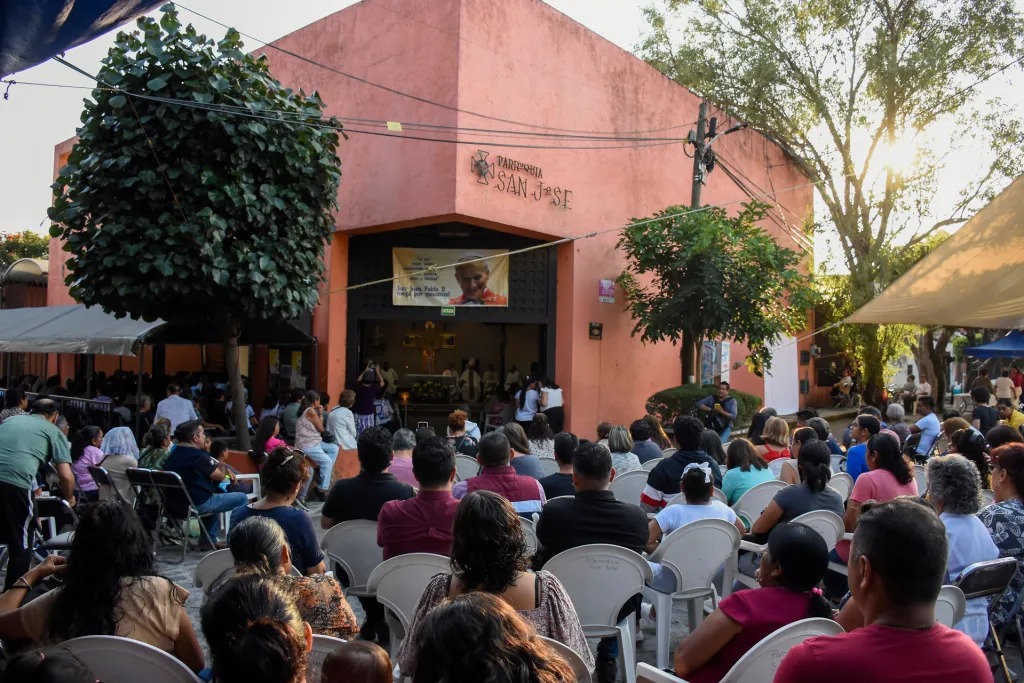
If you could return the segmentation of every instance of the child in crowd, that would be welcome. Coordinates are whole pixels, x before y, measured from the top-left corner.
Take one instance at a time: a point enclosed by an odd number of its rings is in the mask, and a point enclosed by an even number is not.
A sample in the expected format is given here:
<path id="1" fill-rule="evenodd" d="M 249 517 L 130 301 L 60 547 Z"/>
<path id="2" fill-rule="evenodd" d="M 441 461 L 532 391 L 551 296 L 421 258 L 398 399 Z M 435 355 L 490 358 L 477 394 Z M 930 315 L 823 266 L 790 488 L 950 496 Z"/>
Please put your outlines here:
<path id="1" fill-rule="evenodd" d="M 341 644 L 330 653 L 323 662 L 321 672 L 321 683 L 391 683 L 393 674 L 391 662 L 385 650 L 375 643 L 367 641 L 354 641 Z"/>

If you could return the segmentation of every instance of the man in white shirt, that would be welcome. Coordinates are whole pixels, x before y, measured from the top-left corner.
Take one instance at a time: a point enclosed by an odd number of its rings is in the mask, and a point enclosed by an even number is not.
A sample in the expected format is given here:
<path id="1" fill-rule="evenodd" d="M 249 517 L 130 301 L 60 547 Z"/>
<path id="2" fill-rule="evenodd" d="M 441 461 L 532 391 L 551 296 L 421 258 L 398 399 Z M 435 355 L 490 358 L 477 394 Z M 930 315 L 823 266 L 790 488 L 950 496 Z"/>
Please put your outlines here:
<path id="1" fill-rule="evenodd" d="M 940 421 L 934 411 L 934 399 L 930 396 L 923 396 L 918 399 L 916 412 L 921 417 L 915 424 L 910 426 L 911 434 L 921 434 L 916 450 L 916 456 L 920 460 L 927 458 L 941 430 Z"/>
<path id="2" fill-rule="evenodd" d="M 1014 399 L 1016 395 L 1015 386 L 1009 375 L 1009 370 L 1003 370 L 1000 377 L 995 380 L 995 393 L 997 399 Z"/>
<path id="3" fill-rule="evenodd" d="M 168 396 L 157 404 L 154 422 L 164 417 L 170 421 L 170 432 L 173 433 L 177 426 L 181 423 L 199 419 L 197 415 L 191 401 L 180 396 L 180 388 L 174 383 L 168 385 L 167 390 Z"/>
<path id="4" fill-rule="evenodd" d="M 395 369 L 391 368 L 388 361 L 383 361 L 380 366 L 380 373 L 386 384 L 385 393 L 389 396 L 393 396 L 397 390 L 397 382 L 399 381 L 399 377 L 398 373 Z"/>
<path id="5" fill-rule="evenodd" d="M 917 388 L 917 396 L 931 396 L 932 392 L 932 388 L 926 376 L 922 372 L 920 379 L 920 383 Z"/>

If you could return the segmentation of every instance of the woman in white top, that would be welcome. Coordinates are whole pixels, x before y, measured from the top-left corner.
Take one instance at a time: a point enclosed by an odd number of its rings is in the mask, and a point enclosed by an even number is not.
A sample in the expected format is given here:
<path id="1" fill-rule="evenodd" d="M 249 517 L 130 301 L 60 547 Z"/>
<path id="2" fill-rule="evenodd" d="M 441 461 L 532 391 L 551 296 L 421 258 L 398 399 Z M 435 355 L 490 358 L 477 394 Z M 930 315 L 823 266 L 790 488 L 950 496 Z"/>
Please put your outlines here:
<path id="1" fill-rule="evenodd" d="M 706 463 L 689 463 L 684 469 L 679 485 L 686 504 L 670 504 L 658 513 L 649 523 L 649 540 L 645 550 L 649 553 L 653 553 L 663 537 L 688 524 L 705 519 L 720 519 L 734 524 L 742 535 L 746 530 L 734 511 L 728 506 L 714 498 L 714 481 L 710 464 Z M 662 592 L 670 593 L 676 591 L 675 578 L 671 571 L 665 571 L 660 563 L 651 563 L 654 577 L 650 587 Z"/>
<path id="2" fill-rule="evenodd" d="M 562 388 L 555 383 L 551 378 L 544 378 L 541 383 L 541 392 L 544 406 L 543 411 L 552 429 L 555 434 L 562 432 L 564 425 L 564 396 Z"/>
<path id="3" fill-rule="evenodd" d="M 358 436 L 353 413 L 351 409 L 354 404 L 356 396 L 354 390 L 344 390 L 339 399 L 339 405 L 330 411 L 327 417 L 327 429 L 335 435 L 338 446 L 345 450 L 356 449 Z"/>
<path id="4" fill-rule="evenodd" d="M 626 427 L 620 425 L 611 429 L 608 436 L 608 448 L 611 454 L 612 466 L 616 477 L 630 471 L 643 470 L 642 466 L 637 455 L 631 452 L 634 444 L 630 433 Z"/>
<path id="5" fill-rule="evenodd" d="M 545 406 L 544 401 L 544 396 L 540 393 L 538 380 L 531 378 L 527 378 L 523 388 L 516 395 L 516 409 L 515 420 L 523 427 L 524 431 L 528 430 L 535 414 Z"/>

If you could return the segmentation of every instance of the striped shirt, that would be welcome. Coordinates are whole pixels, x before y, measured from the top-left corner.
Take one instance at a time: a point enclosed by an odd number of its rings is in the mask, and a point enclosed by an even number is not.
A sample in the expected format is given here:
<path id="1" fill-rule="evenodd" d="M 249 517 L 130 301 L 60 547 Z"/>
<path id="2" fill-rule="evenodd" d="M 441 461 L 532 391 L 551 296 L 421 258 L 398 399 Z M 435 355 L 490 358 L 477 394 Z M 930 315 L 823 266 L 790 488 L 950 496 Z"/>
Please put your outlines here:
<path id="1" fill-rule="evenodd" d="M 535 512 L 540 512 L 546 499 L 543 487 L 537 479 L 531 477 L 519 475 L 511 465 L 482 468 L 478 475 L 457 483 L 453 486 L 452 495 L 459 500 L 469 493 L 478 490 L 488 490 L 503 496 L 510 501 L 518 514 L 528 517 Z"/>

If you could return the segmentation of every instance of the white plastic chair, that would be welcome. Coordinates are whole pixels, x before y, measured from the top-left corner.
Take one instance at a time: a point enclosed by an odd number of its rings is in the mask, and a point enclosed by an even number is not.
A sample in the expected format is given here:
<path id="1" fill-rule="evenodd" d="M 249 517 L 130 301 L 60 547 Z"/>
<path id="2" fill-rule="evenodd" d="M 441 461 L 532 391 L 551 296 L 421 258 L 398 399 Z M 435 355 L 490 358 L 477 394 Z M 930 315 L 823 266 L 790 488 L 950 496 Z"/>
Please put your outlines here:
<path id="1" fill-rule="evenodd" d="M 854 483 L 852 476 L 845 472 L 841 472 L 833 474 L 828 483 L 829 486 L 839 493 L 845 502 L 849 499 Z"/>
<path id="2" fill-rule="evenodd" d="M 663 458 L 667 457 L 671 457 L 677 450 L 676 448 L 669 447 L 671 448 L 662 449 L 662 456 Z"/>
<path id="3" fill-rule="evenodd" d="M 547 499 L 545 504 L 556 500 L 569 499 L 575 499 L 575 495 L 563 495 Z"/>
<path id="4" fill-rule="evenodd" d="M 845 464 L 846 456 L 839 454 L 830 454 L 830 465 L 833 473 L 837 474 L 841 472 L 845 472 Z"/>
<path id="5" fill-rule="evenodd" d="M 465 455 L 456 455 L 455 460 L 456 470 L 462 481 L 478 475 L 480 468 L 480 464 L 476 459 Z"/>
<path id="6" fill-rule="evenodd" d="M 772 681 L 783 657 L 795 646 L 813 636 L 833 636 L 843 632 L 842 627 L 830 619 L 811 618 L 795 622 L 779 629 L 760 641 L 738 660 L 722 679 L 720 683 L 766 683 Z M 686 683 L 682 679 L 645 664 L 639 664 L 637 672 L 637 682 L 642 683 Z"/>
<path id="7" fill-rule="evenodd" d="M 769 462 L 769 472 L 770 470 L 776 479 L 780 479 L 782 470 L 784 464 L 789 463 L 796 469 L 797 461 L 795 458 L 778 458 Z"/>
<path id="8" fill-rule="evenodd" d="M 552 649 L 556 653 L 566 660 L 575 675 L 576 683 L 591 683 L 592 679 L 591 673 L 586 663 L 580 655 L 563 643 L 559 641 L 543 636 L 538 635 L 537 637 Z"/>
<path id="9" fill-rule="evenodd" d="M 344 639 L 318 634 L 313 634 L 311 651 L 307 654 L 306 683 L 321 683 L 322 666 L 327 656 L 332 652 L 340 645 L 346 643 Z"/>
<path id="10" fill-rule="evenodd" d="M 935 607 L 935 615 L 936 621 L 950 628 L 963 618 L 966 608 L 966 599 L 964 593 L 959 587 L 952 585 L 943 585 L 940 590 Z"/>
<path id="11" fill-rule="evenodd" d="M 845 523 L 842 517 L 833 512 L 825 510 L 814 510 L 794 518 L 791 523 L 800 523 L 813 528 L 825 541 L 830 552 L 842 538 L 845 532 Z"/>
<path id="12" fill-rule="evenodd" d="M 744 518 L 747 528 L 749 529 L 782 488 L 787 487 L 786 483 L 779 480 L 774 480 L 761 483 L 747 490 L 736 502 L 732 507 L 737 514 Z"/>
<path id="13" fill-rule="evenodd" d="M 728 506 L 728 499 L 725 493 L 717 487 L 713 489 L 713 498 Z"/>
<path id="14" fill-rule="evenodd" d="M 621 547 L 605 544 L 590 544 L 576 547 L 562 552 L 549 559 L 544 567 L 558 578 L 572 601 L 586 636 L 595 638 L 617 637 L 626 683 L 636 683 L 636 657 L 634 628 L 635 616 L 631 614 L 620 622 L 617 617 L 623 605 L 635 595 L 642 592 L 646 583 L 653 578 L 650 566 L 639 554 Z"/>
<path id="15" fill-rule="evenodd" d="M 365 597 L 372 594 L 367 592 L 366 585 L 371 572 L 383 561 L 383 549 L 377 545 L 377 522 L 365 520 L 350 520 L 339 524 L 329 529 L 321 541 L 320 546 L 327 556 L 330 570 L 336 564 L 346 573 L 349 582 L 345 592 L 348 596 Z"/>
<path id="16" fill-rule="evenodd" d="M 400 644 L 407 632 L 416 607 L 430 579 L 437 574 L 451 572 L 450 558 L 444 556 L 427 553 L 412 553 L 394 557 L 378 565 L 370 574 L 366 587 L 368 594 L 373 595 L 390 613 L 385 614 L 391 633 L 391 652 L 397 653 Z"/>
<path id="17" fill-rule="evenodd" d="M 535 519 L 530 519 L 522 518 L 520 519 L 524 533 L 525 539 L 529 548 L 530 556 L 536 555 L 538 549 L 539 543 L 536 533 Z"/>
<path id="18" fill-rule="evenodd" d="M 650 562 L 660 564 L 675 575 L 676 587 L 675 593 L 663 593 L 646 585 L 644 592 L 656 608 L 657 649 L 656 654 L 658 667 L 664 669 L 670 665 L 669 649 L 672 608 L 674 600 L 687 600 L 691 634 L 703 618 L 703 601 L 709 596 L 716 608 L 718 597 L 712 582 L 718 570 L 724 566 L 723 597 L 729 596 L 736 571 L 741 538 L 735 525 L 720 519 L 705 519 L 687 524 L 664 537 L 656 550 L 649 557 Z"/>
<path id="19" fill-rule="evenodd" d="M 650 472 L 661 462 L 663 458 L 653 458 L 641 464 L 644 471 Z"/>
<path id="20" fill-rule="evenodd" d="M 148 683 L 197 683 L 201 680 L 182 662 L 175 657 L 151 645 L 127 638 L 115 636 L 85 636 L 66 641 L 60 644 L 79 658 L 97 678 L 105 683 L 137 683 L 141 681 Z"/>
<path id="21" fill-rule="evenodd" d="M 639 470 L 637 471 L 631 471 L 615 477 L 609 485 L 609 489 L 618 501 L 632 504 L 639 505 L 641 493 L 646 485 L 649 474 L 646 470 Z"/>
<path id="22" fill-rule="evenodd" d="M 193 586 L 204 589 L 204 593 L 209 593 L 226 579 L 235 574 L 234 559 L 229 549 L 212 551 L 199 560 L 193 571 Z M 296 567 L 292 566 L 290 572 L 292 576 L 302 576 L 302 574 Z"/>
<path id="23" fill-rule="evenodd" d="M 560 466 L 556 459 L 547 457 L 540 457 L 539 459 L 545 477 L 559 472 Z"/>
<path id="24" fill-rule="evenodd" d="M 981 495 L 983 500 L 983 508 L 993 504 L 995 501 L 995 492 L 989 489 L 985 489 L 981 491 Z"/>
<path id="25" fill-rule="evenodd" d="M 925 466 L 917 464 L 919 465 L 914 465 L 914 477 L 916 481 L 919 495 L 924 495 L 927 490 L 927 471 Z"/>

